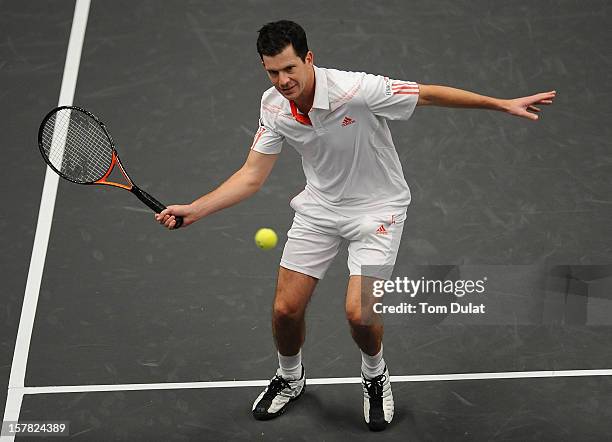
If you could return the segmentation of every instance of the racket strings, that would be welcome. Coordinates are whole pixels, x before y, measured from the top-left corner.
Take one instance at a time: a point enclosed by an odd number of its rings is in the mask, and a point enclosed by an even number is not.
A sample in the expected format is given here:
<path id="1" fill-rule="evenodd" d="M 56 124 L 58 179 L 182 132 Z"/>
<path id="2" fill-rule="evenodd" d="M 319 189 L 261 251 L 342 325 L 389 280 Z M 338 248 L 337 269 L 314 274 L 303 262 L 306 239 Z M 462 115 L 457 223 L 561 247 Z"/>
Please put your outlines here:
<path id="1" fill-rule="evenodd" d="M 106 163 L 99 155 L 99 149 L 94 148 L 105 142 L 94 132 L 83 131 L 83 125 L 71 125 L 71 121 L 65 115 L 48 123 L 44 129 L 54 128 L 50 130 L 45 130 L 43 137 L 45 141 L 45 146 L 50 146 L 49 150 L 45 149 L 52 164 L 65 175 L 77 182 L 92 182 L 103 176 L 110 163 Z M 109 158 L 112 158 L 112 151 Z"/>
<path id="2" fill-rule="evenodd" d="M 46 136 L 52 148 L 49 152 L 52 163 L 65 174 L 69 176 L 76 181 L 83 182 L 89 182 L 94 181 L 102 177 L 110 165 L 110 160 L 112 156 L 112 148 L 103 133 L 103 139 L 98 132 L 104 132 L 95 126 L 92 130 L 87 119 L 77 113 L 76 118 L 70 118 L 70 110 L 66 109 L 54 123 L 54 130 L 51 137 Z M 54 142 L 53 136 L 56 137 Z"/>
<path id="3" fill-rule="evenodd" d="M 41 137 L 43 153 L 54 167 L 65 177 L 75 182 L 84 183 L 95 182 L 104 176 L 111 165 L 113 149 L 111 142 L 101 125 L 93 118 L 77 109 L 64 108 L 59 110 L 45 122 Z"/>
<path id="4" fill-rule="evenodd" d="M 52 147 L 48 156 L 53 165 L 63 173 L 68 175 L 67 170 L 79 163 L 85 169 L 88 164 L 95 164 L 96 167 L 100 168 L 104 168 L 105 166 L 100 159 L 95 157 L 93 152 L 84 152 L 86 155 L 86 162 L 80 161 L 80 159 L 73 149 L 66 149 L 57 141 L 54 142 L 52 137 L 47 134 L 44 135 L 45 142 L 52 146 L 55 144 L 55 148 Z M 71 145 L 82 142 L 69 131 L 65 139 L 66 144 Z M 76 174 L 72 173 L 72 178 L 78 178 Z"/>

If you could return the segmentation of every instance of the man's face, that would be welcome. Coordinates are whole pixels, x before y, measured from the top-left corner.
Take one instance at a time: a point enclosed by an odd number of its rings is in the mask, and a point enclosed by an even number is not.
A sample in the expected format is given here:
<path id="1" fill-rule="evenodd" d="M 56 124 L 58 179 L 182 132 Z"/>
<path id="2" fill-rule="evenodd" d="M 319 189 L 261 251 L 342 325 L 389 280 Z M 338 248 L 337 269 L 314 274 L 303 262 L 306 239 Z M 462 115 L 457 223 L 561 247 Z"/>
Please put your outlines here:
<path id="1" fill-rule="evenodd" d="M 311 51 L 308 51 L 304 62 L 295 52 L 293 47 L 290 43 L 282 52 L 274 56 L 269 56 L 263 55 L 262 59 L 262 63 L 272 83 L 279 92 L 286 98 L 294 101 L 302 95 L 312 72 L 313 60 L 313 55 Z"/>

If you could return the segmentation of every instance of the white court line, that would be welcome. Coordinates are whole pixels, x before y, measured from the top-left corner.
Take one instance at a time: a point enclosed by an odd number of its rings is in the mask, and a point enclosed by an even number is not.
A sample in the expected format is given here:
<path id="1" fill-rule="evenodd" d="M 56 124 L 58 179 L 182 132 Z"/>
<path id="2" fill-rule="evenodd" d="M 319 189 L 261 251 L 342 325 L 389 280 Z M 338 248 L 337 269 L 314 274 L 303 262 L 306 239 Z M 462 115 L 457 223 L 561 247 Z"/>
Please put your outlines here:
<path id="1" fill-rule="evenodd" d="M 47 166 L 44 182 L 33 248 L 29 267 L 20 319 L 11 368 L 7 401 L 4 414 L 4 421 L 18 421 L 23 395 L 23 389 L 32 332 L 50 233 L 59 177 Z M 77 0 L 70 34 L 58 105 L 71 105 L 73 101 L 90 4 L 90 0 Z M 13 437 L 3 436 L 2 441 L 13 441 Z"/>
<path id="2" fill-rule="evenodd" d="M 245 381 L 219 381 L 175 383 L 131 384 L 86 385 L 58 386 L 21 387 L 22 394 L 42 394 L 65 393 L 94 392 L 121 391 L 161 390 L 192 389 L 230 388 L 243 387 L 259 387 L 268 385 L 269 380 L 247 380 Z M 612 376 L 612 369 L 591 369 L 589 370 L 561 370 L 505 372 L 493 372 L 423 375 L 390 376 L 393 383 L 403 382 L 423 382 L 446 381 L 477 380 L 502 379 L 573 377 Z M 308 385 L 326 385 L 357 384 L 361 383 L 361 377 L 351 377 L 347 378 L 319 378 L 307 379 Z"/>

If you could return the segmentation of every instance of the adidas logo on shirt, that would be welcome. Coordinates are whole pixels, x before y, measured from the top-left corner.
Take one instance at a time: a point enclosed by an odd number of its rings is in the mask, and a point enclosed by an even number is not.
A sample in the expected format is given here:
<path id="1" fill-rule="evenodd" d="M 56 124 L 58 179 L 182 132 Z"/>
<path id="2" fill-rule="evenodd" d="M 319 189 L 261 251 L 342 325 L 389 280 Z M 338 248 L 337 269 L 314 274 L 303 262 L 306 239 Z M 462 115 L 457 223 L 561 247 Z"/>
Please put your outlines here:
<path id="1" fill-rule="evenodd" d="M 355 123 L 355 120 L 347 116 L 346 116 L 342 122 L 342 127 L 345 127 L 351 124 Z"/>

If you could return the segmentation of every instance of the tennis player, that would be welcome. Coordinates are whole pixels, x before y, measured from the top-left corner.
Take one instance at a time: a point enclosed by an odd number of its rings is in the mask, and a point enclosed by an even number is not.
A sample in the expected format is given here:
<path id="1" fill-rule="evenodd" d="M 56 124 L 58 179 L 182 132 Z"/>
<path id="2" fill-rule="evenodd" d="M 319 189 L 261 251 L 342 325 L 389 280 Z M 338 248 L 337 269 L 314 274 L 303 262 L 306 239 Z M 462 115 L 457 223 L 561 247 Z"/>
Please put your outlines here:
<path id="1" fill-rule="evenodd" d="M 387 120 L 408 120 L 417 106 L 429 105 L 497 110 L 532 120 L 538 120 L 539 105 L 551 104 L 555 96 L 555 91 L 514 99 L 498 99 L 444 86 L 428 85 L 358 72 L 348 72 L 314 66 L 314 54 L 309 50 L 304 29 L 294 22 L 284 20 L 267 24 L 260 29 L 257 44 L 263 67 L 273 86 L 262 94 L 259 124 L 245 164 L 215 190 L 186 205 L 171 205 L 155 218 L 169 230 L 175 226 L 175 216 L 183 216 L 185 227 L 204 217 L 242 201 L 257 192 L 267 179 L 285 142 L 297 150 L 301 156 L 306 182 L 305 189 L 290 202 L 295 214 L 281 260 L 272 314 L 272 330 L 278 352 L 279 367 L 267 387 L 253 402 L 252 413 L 256 419 L 265 420 L 278 416 L 304 392 L 306 379 L 301 353 L 305 337 L 305 310 L 317 283 L 325 274 L 343 242 L 348 243 L 348 266 L 350 273 L 346 295 L 346 313 L 352 336 L 360 350 L 365 420 L 371 430 L 383 430 L 393 419 L 394 407 L 388 367 L 383 357 L 383 324 L 377 321 L 364 321 L 361 306 L 361 283 L 369 278 L 388 278 L 395 261 L 411 195 L 387 124 Z"/>

